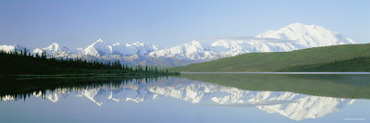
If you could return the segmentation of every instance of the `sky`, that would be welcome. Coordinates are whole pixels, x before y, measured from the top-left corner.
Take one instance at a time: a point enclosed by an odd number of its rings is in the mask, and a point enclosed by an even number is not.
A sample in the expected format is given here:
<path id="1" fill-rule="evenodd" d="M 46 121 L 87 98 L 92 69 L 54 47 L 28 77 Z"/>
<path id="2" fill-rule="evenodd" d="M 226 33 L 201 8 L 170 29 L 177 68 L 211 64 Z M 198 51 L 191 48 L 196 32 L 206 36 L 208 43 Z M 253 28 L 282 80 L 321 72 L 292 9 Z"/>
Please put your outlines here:
<path id="1" fill-rule="evenodd" d="M 169 47 L 181 44 L 192 40 L 209 39 L 223 37 L 246 36 L 255 36 L 268 30 L 275 30 L 293 23 L 313 24 L 318 25 L 330 30 L 336 31 L 347 37 L 352 39 L 358 43 L 370 43 L 370 4 L 369 0 L 293 0 L 190 0 L 107 0 L 101 1 L 83 0 L 0 0 L 0 44 L 17 44 L 31 48 L 44 47 L 54 42 L 71 48 L 86 47 L 100 38 L 111 43 L 118 42 L 125 43 L 129 43 L 138 41 L 155 44 L 165 47 Z"/>

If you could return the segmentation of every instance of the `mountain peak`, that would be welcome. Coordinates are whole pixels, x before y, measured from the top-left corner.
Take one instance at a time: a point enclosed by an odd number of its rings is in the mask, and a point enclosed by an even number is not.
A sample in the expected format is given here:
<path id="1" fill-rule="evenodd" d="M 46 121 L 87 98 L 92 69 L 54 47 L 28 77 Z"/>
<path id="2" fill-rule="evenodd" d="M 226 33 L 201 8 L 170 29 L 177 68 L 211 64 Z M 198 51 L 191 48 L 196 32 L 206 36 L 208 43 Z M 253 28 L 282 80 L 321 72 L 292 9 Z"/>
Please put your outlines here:
<path id="1" fill-rule="evenodd" d="M 102 39 L 99 39 L 92 44 L 85 48 L 82 52 L 84 55 L 96 56 L 98 57 L 112 52 L 112 48 L 111 48 L 112 46 L 105 43 Z"/>
<path id="2" fill-rule="evenodd" d="M 95 42 L 98 42 L 103 43 L 104 41 L 100 38 Z"/>
<path id="3" fill-rule="evenodd" d="M 20 51 L 26 49 L 22 46 L 18 45 L 0 45 L 0 51 L 9 52 L 13 52 L 17 50 L 18 51 Z"/>
<path id="4" fill-rule="evenodd" d="M 334 31 L 328 30 L 323 27 L 315 25 L 307 25 L 300 23 L 294 23 L 282 28 L 281 28 L 277 30 L 271 30 L 261 34 L 257 35 L 256 38 L 272 38 L 274 39 L 296 41 L 301 45 L 305 46 L 306 47 L 313 47 L 324 46 L 333 45 L 346 44 L 350 44 L 355 43 L 350 39 L 346 38 L 342 35 Z"/>
<path id="5" fill-rule="evenodd" d="M 61 48 L 60 47 L 58 43 L 54 42 L 52 44 L 42 49 L 44 50 L 57 51 Z"/>
<path id="6" fill-rule="evenodd" d="M 62 46 L 61 46 L 56 42 L 51 43 L 50 45 L 43 48 L 37 48 L 33 50 L 33 53 L 38 54 L 42 54 L 40 53 L 46 52 L 46 54 L 52 55 L 58 57 L 62 57 L 70 55 L 71 53 L 75 53 L 75 52 L 66 47 Z"/>
<path id="7" fill-rule="evenodd" d="M 193 41 L 183 44 L 182 46 L 184 49 L 188 49 L 187 53 L 188 52 L 192 52 L 191 53 L 202 51 L 203 51 L 209 47 L 208 44 L 198 41 L 193 40 Z"/>
<path id="8" fill-rule="evenodd" d="M 60 45 L 56 42 L 54 42 L 50 45 L 58 46 Z"/>
<path id="9" fill-rule="evenodd" d="M 317 26 L 315 25 L 309 25 L 301 23 L 296 22 L 296 23 L 289 24 L 289 25 L 285 27 L 297 27 L 310 26 Z"/>
<path id="10" fill-rule="evenodd" d="M 278 30 L 289 30 L 301 32 L 303 31 L 316 30 L 314 31 L 321 30 L 328 30 L 323 27 L 317 25 L 311 24 L 313 25 L 309 25 L 300 23 L 292 23 L 294 24 L 289 24 L 289 25 Z M 333 31 L 332 31 L 334 33 L 338 33 Z M 330 31 L 329 29 L 328 31 Z"/>

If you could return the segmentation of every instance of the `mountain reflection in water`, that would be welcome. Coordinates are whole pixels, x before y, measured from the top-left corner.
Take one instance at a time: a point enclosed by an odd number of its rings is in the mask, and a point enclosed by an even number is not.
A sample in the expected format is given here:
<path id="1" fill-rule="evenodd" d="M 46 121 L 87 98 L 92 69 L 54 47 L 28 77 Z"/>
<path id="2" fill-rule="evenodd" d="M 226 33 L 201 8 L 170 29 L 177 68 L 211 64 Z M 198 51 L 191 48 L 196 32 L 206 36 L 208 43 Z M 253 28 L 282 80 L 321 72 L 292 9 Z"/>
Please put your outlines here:
<path id="1" fill-rule="evenodd" d="M 77 84 L 73 86 L 63 86 L 61 85 L 53 87 L 52 89 L 44 88 L 38 90 L 34 89 L 29 91 L 23 91 L 19 93 L 13 92 L 10 95 L 3 91 L 1 97 L 1 101 L 12 101 L 23 100 L 27 101 L 27 97 L 37 97 L 47 99 L 54 103 L 69 97 L 84 98 L 102 107 L 109 102 L 114 102 L 118 103 L 125 102 L 132 102 L 139 103 L 160 100 L 165 97 L 169 97 L 188 102 L 197 106 L 207 105 L 216 106 L 227 106 L 244 108 L 245 107 L 255 107 L 269 113 L 276 113 L 293 120 L 315 119 L 338 111 L 342 108 L 355 102 L 355 99 L 337 98 L 333 97 L 317 96 L 284 91 L 275 91 L 263 90 L 255 91 L 239 89 L 235 87 L 223 86 L 218 84 L 192 80 L 184 78 L 171 77 L 167 78 L 143 79 L 142 78 L 113 82 L 86 84 Z"/>

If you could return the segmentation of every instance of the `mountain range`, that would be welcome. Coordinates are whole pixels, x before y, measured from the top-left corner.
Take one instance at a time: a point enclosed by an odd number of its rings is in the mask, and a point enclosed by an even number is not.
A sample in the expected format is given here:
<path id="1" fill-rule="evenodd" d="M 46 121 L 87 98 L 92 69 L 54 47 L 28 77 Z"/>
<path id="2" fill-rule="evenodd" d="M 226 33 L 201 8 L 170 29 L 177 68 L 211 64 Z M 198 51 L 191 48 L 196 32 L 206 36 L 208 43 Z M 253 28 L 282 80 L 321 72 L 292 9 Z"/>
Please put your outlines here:
<path id="1" fill-rule="evenodd" d="M 168 48 L 161 48 L 160 46 L 152 44 L 139 42 L 129 43 L 118 43 L 110 44 L 100 39 L 94 42 L 90 45 L 84 48 L 72 49 L 62 46 L 58 43 L 53 43 L 50 45 L 43 48 L 37 48 L 29 51 L 35 54 L 40 54 L 44 51 L 49 57 L 64 58 L 79 58 L 105 60 L 119 60 L 123 63 L 128 64 L 158 65 L 159 66 L 179 66 L 213 60 L 221 58 L 234 56 L 247 53 L 264 52 L 284 52 L 315 47 L 346 44 L 352 44 L 356 42 L 336 32 L 328 30 L 320 26 L 314 25 L 307 25 L 299 23 L 295 23 L 276 30 L 271 30 L 253 37 L 240 37 L 218 38 L 211 42 L 207 41 L 192 41 L 176 46 Z M 11 52 L 17 50 L 19 51 L 24 49 L 24 47 L 19 45 L 8 45 L 0 45 L 0 50 L 7 52 Z"/>

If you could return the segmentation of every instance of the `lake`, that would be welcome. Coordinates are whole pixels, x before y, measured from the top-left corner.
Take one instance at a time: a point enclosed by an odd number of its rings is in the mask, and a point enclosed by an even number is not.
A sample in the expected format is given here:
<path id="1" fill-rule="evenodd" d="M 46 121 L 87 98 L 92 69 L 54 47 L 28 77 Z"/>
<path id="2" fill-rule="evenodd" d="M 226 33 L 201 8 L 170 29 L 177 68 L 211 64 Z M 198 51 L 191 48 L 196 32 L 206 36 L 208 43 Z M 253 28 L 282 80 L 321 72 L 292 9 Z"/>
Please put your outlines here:
<path id="1" fill-rule="evenodd" d="M 56 78 L 38 79 L 30 78 L 15 80 L 2 80 L 0 88 L 0 123 L 21 122 L 43 122 L 47 123 L 68 122 L 142 122 L 205 123 L 246 122 L 342 122 L 370 122 L 370 75 L 364 74 L 267 74 L 250 73 L 236 74 L 208 74 L 188 74 L 177 76 L 173 76 L 142 78 L 117 78 L 113 77 L 103 78 Z"/>

